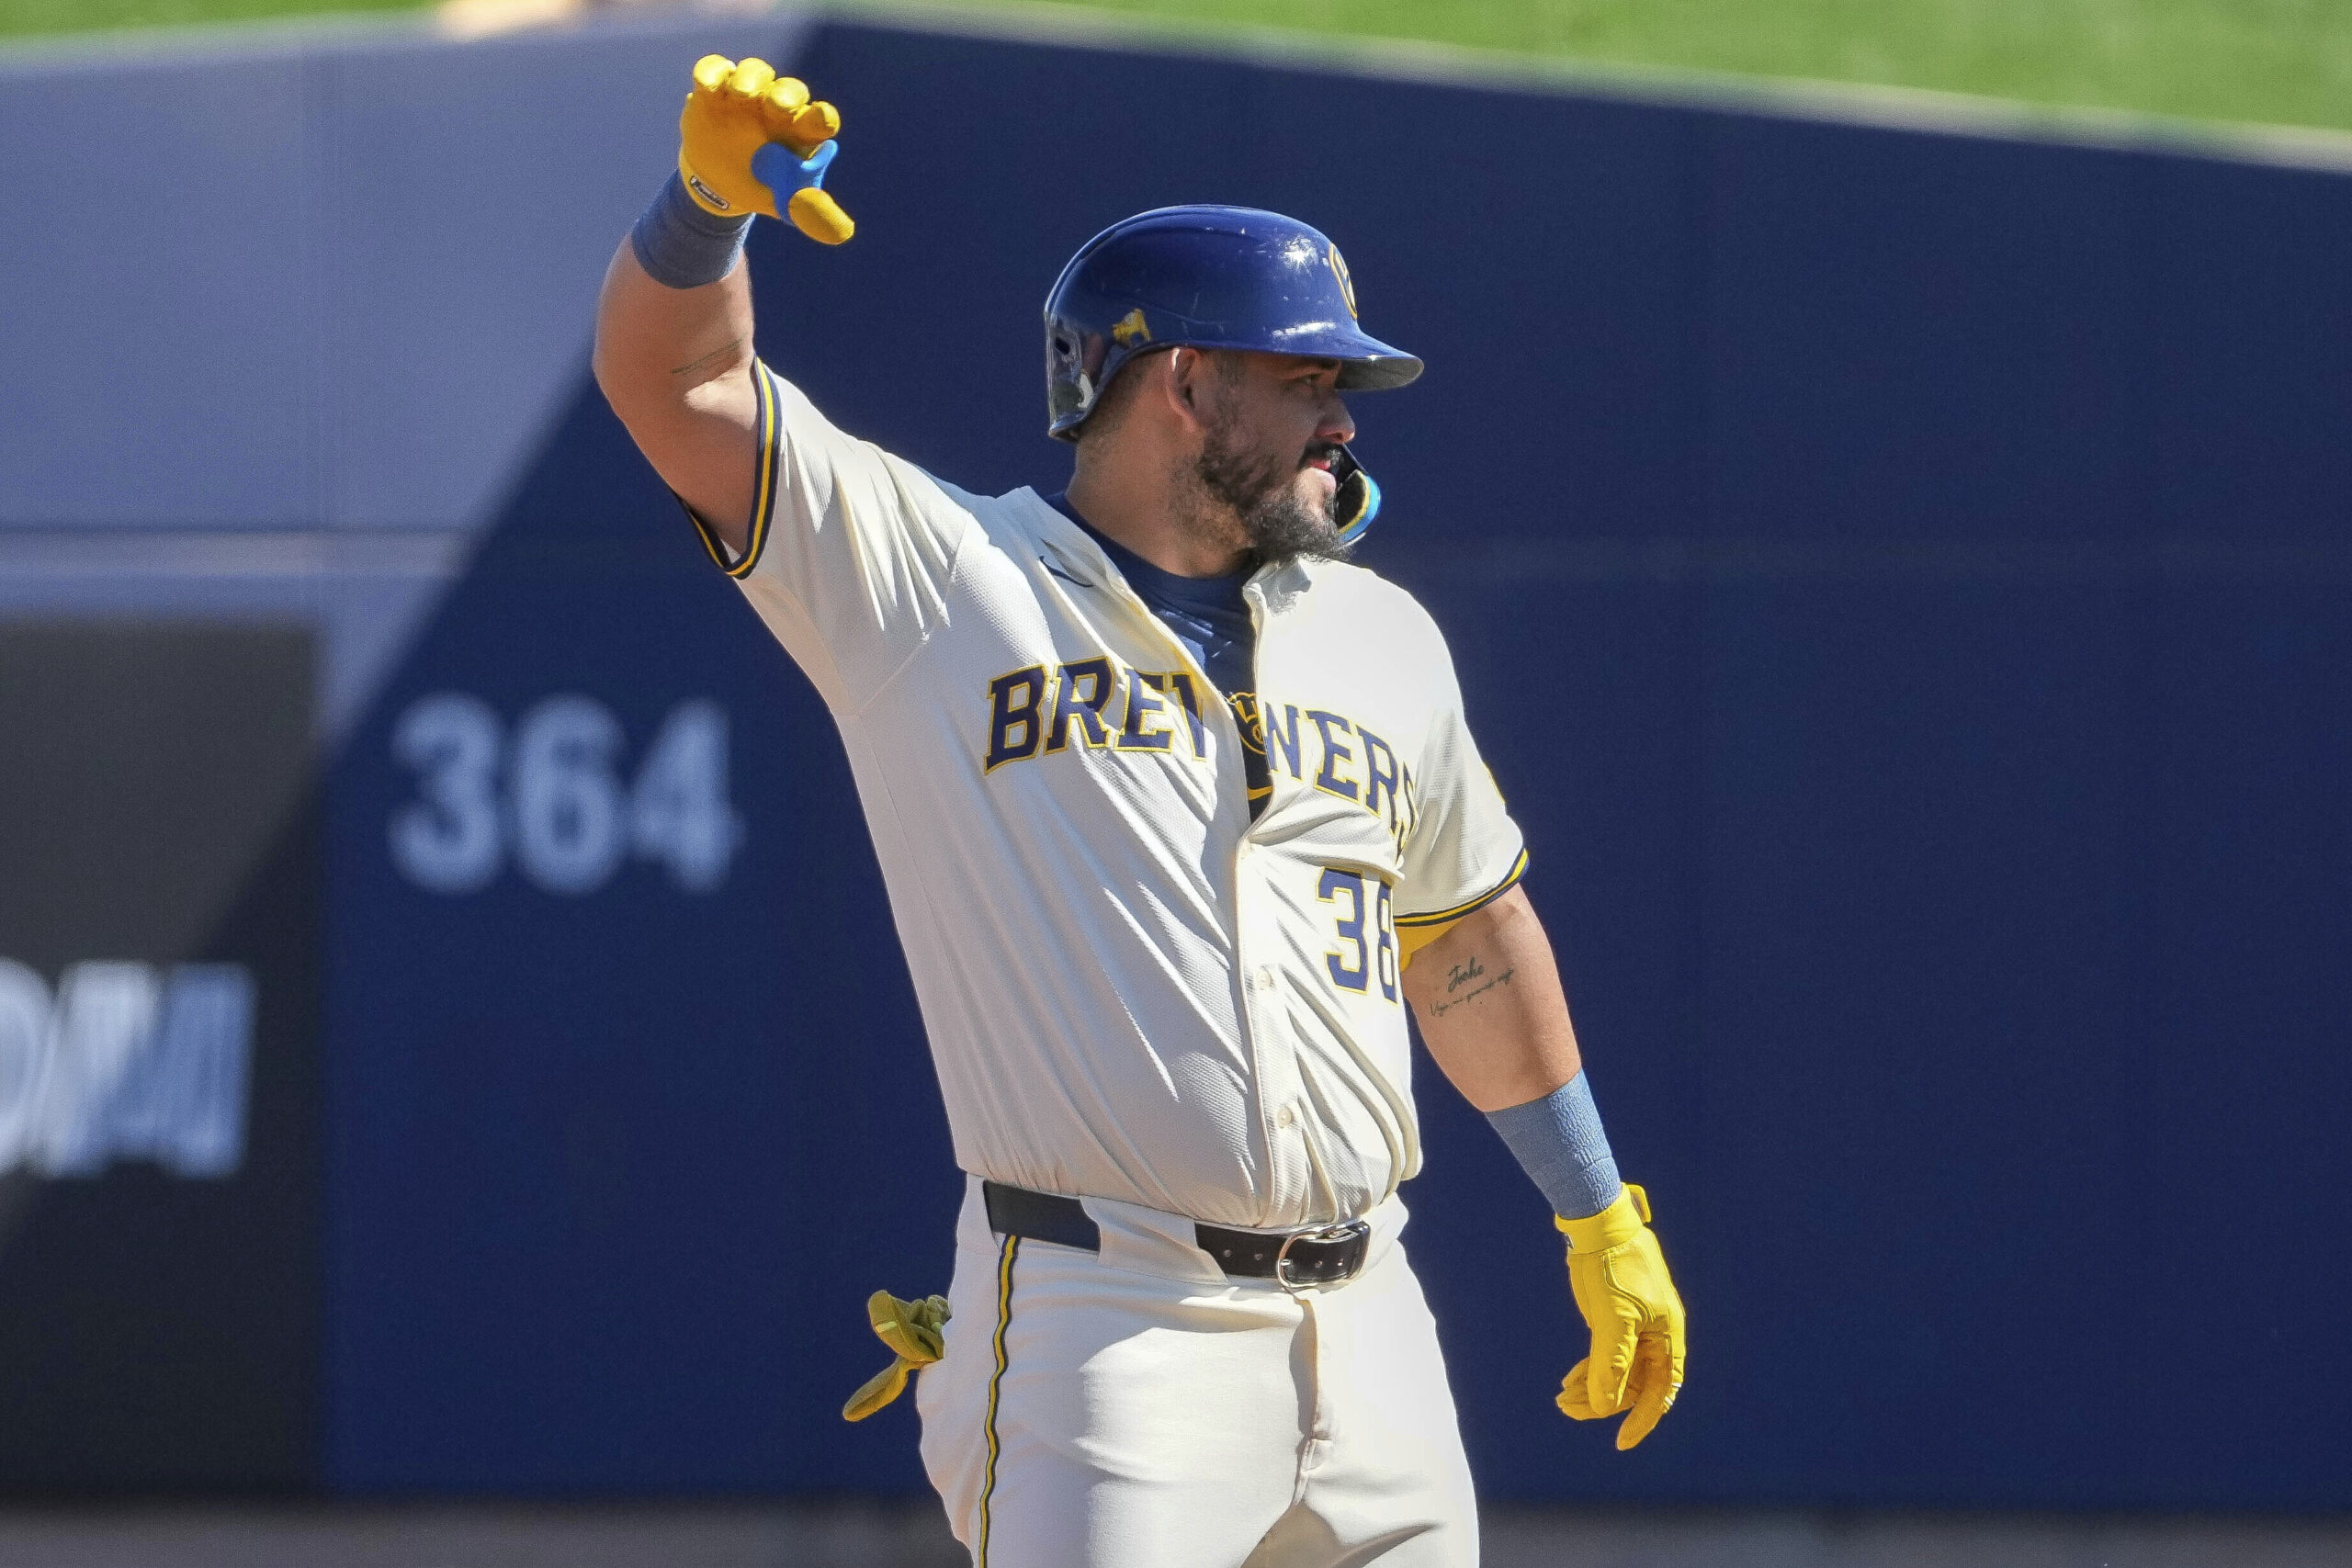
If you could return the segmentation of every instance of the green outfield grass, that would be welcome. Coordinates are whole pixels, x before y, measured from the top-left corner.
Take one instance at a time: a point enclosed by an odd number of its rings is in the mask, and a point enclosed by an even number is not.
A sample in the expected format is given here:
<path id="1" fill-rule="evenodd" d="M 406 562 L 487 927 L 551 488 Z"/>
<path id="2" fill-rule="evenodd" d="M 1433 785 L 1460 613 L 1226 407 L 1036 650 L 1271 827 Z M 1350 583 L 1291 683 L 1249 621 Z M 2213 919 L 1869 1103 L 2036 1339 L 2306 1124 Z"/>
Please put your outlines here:
<path id="1" fill-rule="evenodd" d="M 402 10 L 416 8 L 413 0 L 0 0 L 0 35 L 46 34 L 305 15 L 332 11 Z"/>
<path id="2" fill-rule="evenodd" d="M 1480 46 L 1593 61 L 1947 90 L 2064 105 L 2094 106 L 2181 116 L 2352 129 L 2352 0 L 1089 0 L 1094 8 L 1212 25 L 1227 22 Z M 0 33 L 47 32 L 336 10 L 401 7 L 401 0 L 0 0 Z"/>
<path id="3" fill-rule="evenodd" d="M 1606 62 L 1932 89 L 2182 116 L 2352 129 L 2352 0 L 1091 0 L 1098 8 L 1417 39 Z"/>

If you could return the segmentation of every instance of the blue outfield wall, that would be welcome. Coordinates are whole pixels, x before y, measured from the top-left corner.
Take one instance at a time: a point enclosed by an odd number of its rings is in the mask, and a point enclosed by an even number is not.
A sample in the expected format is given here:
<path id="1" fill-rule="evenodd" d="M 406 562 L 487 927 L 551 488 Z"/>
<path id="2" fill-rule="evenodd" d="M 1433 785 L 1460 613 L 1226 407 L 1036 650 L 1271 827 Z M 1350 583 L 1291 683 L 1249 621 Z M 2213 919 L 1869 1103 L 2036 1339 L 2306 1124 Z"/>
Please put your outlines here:
<path id="1" fill-rule="evenodd" d="M 1533 849 L 1530 887 L 1558 943 L 1600 1102 L 1628 1174 L 1647 1184 L 1693 1317 L 1690 1385 L 1658 1436 L 1629 1456 L 1550 1405 L 1580 1335 L 1542 1203 L 1479 1120 L 1424 1074 L 1428 1159 L 1408 1237 L 1443 1329 L 1477 1478 L 1492 1498 L 2319 1509 L 2347 1506 L 2346 1019 L 2352 1016 L 2352 550 L 2343 529 L 2352 481 L 2352 179 L 2337 174 L 1584 96 L 1395 81 L 830 22 L 811 33 L 797 65 L 849 118 L 835 186 L 861 231 L 835 253 L 763 223 L 752 247 L 763 354 L 845 425 L 971 489 L 1058 486 L 1068 457 L 1042 436 L 1038 304 L 1061 260 L 1111 219 L 1177 199 L 1266 204 L 1318 223 L 1346 249 L 1371 330 L 1427 357 L 1422 382 L 1354 405 L 1391 508 L 1363 558 L 1421 594 L 1451 633 L 1474 723 Z M 831 722 L 678 518 L 587 380 L 467 576 L 335 764 L 328 791 L 328 1480 L 344 1492 L 702 1493 L 920 1488 L 910 1410 L 842 1427 L 838 1404 L 882 1359 L 861 1319 L 865 1292 L 944 1288 L 957 1183 L 908 983 Z M 649 193 L 671 150 L 643 149 Z"/>

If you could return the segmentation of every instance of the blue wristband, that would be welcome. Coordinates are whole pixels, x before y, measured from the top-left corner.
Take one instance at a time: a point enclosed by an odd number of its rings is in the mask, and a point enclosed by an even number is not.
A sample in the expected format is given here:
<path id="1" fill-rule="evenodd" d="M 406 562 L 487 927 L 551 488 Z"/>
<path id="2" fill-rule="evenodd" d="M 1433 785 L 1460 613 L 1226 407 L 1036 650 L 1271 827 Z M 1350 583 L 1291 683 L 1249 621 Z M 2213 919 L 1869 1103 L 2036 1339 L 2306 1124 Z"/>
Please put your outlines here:
<path id="1" fill-rule="evenodd" d="M 1614 1201 L 1623 1184 L 1600 1121 L 1586 1075 L 1581 1071 L 1566 1085 L 1543 1099 L 1488 1113 L 1487 1118 L 1561 1219 L 1581 1219 L 1599 1213 Z"/>
<path id="2" fill-rule="evenodd" d="M 684 289 L 713 283 L 729 275 L 741 251 L 753 217 L 729 219 L 712 214 L 694 201 L 675 170 L 631 231 L 631 245 L 641 268 L 656 281 L 673 288 Z"/>

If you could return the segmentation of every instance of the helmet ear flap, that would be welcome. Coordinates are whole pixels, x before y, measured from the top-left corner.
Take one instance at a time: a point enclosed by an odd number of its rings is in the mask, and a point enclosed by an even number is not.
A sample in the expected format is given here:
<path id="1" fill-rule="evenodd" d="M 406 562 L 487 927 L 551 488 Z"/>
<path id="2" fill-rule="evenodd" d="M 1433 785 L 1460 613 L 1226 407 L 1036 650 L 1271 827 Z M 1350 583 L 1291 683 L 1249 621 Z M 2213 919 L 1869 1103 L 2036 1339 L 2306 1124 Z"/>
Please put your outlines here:
<path id="1" fill-rule="evenodd" d="M 1338 544 L 1343 547 L 1351 547 L 1363 536 L 1378 513 L 1382 498 L 1380 488 L 1347 446 L 1341 446 L 1333 462 L 1333 472 L 1339 482 L 1333 508 Z"/>
<path id="2" fill-rule="evenodd" d="M 1054 428 L 1048 432 L 1062 440 L 1076 441 L 1076 427 L 1093 409 L 1108 378 L 1104 371 L 1111 346 L 1101 334 L 1086 333 L 1070 324 L 1049 316 L 1046 322 L 1046 365 L 1049 412 Z"/>

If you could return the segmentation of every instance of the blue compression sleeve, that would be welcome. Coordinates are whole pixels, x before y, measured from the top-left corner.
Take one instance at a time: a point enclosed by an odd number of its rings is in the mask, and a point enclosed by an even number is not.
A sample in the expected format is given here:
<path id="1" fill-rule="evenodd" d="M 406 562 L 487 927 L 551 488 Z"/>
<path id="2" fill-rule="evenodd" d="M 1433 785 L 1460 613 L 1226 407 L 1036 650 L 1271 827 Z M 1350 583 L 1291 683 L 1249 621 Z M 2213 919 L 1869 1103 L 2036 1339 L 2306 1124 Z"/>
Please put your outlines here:
<path id="1" fill-rule="evenodd" d="M 753 218 L 728 219 L 712 214 L 694 201 L 674 170 L 631 231 L 631 246 L 640 265 L 655 280 L 672 288 L 690 288 L 718 281 L 732 270 Z"/>
<path id="2" fill-rule="evenodd" d="M 1623 1185 L 1584 1072 L 1545 1098 L 1487 1114 L 1488 1121 L 1561 1218 L 1580 1219 L 1600 1213 L 1614 1201 Z"/>

